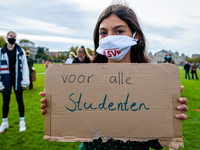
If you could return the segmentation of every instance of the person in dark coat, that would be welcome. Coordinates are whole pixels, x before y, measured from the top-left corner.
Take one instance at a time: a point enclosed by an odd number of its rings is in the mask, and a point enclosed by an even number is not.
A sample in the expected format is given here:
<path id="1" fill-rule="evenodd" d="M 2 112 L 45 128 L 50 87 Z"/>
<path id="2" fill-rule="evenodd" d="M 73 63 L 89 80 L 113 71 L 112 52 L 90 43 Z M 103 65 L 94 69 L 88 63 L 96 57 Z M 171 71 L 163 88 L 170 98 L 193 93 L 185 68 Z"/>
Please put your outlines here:
<path id="1" fill-rule="evenodd" d="M 188 61 L 187 60 L 185 66 L 184 64 L 185 74 L 185 79 L 187 79 L 187 75 L 190 80 L 190 76 L 189 73 L 191 65 L 190 65 Z"/>

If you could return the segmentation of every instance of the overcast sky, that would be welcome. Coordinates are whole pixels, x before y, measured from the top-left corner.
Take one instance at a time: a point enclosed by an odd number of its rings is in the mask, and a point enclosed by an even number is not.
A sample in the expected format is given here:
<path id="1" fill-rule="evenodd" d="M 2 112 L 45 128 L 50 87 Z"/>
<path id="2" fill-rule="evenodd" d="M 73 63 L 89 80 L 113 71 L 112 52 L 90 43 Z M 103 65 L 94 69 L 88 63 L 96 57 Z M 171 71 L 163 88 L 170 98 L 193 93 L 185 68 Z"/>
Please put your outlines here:
<path id="1" fill-rule="evenodd" d="M 6 36 L 8 31 L 13 30 L 17 32 L 18 36 L 18 40 L 24 38 L 34 42 L 36 46 L 47 47 L 52 51 L 62 51 L 66 50 L 68 51 L 71 46 L 78 46 L 83 45 L 94 50 L 93 41 L 93 32 L 97 19 L 103 10 L 112 3 L 112 0 L 0 0 L 0 35 Z M 191 57 L 191 55 L 196 53 L 200 54 L 200 0 L 126 0 L 129 6 L 134 10 L 138 17 L 141 26 L 147 40 L 147 48 L 148 52 L 155 53 L 162 49 L 169 50 L 173 52 L 178 51 L 180 55 L 183 53 Z"/>

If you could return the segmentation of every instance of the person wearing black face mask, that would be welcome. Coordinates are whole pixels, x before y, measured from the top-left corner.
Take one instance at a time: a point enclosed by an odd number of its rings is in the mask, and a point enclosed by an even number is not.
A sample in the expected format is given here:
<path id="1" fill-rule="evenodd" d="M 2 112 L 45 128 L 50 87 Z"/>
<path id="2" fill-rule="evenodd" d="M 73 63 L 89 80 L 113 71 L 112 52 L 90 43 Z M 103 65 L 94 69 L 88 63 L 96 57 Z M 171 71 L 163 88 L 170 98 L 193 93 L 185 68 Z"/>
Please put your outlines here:
<path id="1" fill-rule="evenodd" d="M 172 58 L 170 53 L 166 53 L 166 55 L 165 55 L 163 63 L 170 63 L 175 64 L 174 60 Z"/>
<path id="2" fill-rule="evenodd" d="M 8 38 L 8 42 L 12 45 L 15 44 L 16 40 L 13 36 L 12 38 Z"/>
<path id="3" fill-rule="evenodd" d="M 15 45 L 17 34 L 13 31 L 8 32 L 8 33 L 6 38 L 8 42 L 0 50 L 0 73 L 1 71 L 0 78 L 0 92 L 2 92 L 3 98 L 3 117 L 3 121 L 0 127 L 0 133 L 4 132 L 9 126 L 8 123 L 8 116 L 9 108 L 10 96 L 12 88 L 13 87 L 15 88 L 14 89 L 18 105 L 18 109 L 20 117 L 19 130 L 21 132 L 26 130 L 25 123 L 24 118 L 25 120 L 24 113 L 23 92 L 23 91 L 29 84 L 30 83 L 29 78 L 29 72 L 26 57 L 25 51 L 19 46 L 16 43 Z"/>

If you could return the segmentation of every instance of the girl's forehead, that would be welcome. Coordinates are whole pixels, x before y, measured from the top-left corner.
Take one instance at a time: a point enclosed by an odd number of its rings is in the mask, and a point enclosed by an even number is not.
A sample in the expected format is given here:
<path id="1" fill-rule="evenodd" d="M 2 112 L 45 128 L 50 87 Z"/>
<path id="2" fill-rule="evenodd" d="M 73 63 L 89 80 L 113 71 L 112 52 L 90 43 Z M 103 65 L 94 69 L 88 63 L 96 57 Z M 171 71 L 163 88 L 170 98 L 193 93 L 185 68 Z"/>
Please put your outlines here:
<path id="1" fill-rule="evenodd" d="M 84 56 L 86 54 L 82 53 L 77 53 L 78 56 Z"/>
<path id="2" fill-rule="evenodd" d="M 113 14 L 110 15 L 110 16 L 103 20 L 100 24 L 100 28 L 113 27 L 120 25 L 123 25 L 128 26 L 126 22 L 120 19 L 117 15 Z"/>
<path id="3" fill-rule="evenodd" d="M 16 33 L 12 32 L 10 32 L 8 36 L 16 36 Z"/>

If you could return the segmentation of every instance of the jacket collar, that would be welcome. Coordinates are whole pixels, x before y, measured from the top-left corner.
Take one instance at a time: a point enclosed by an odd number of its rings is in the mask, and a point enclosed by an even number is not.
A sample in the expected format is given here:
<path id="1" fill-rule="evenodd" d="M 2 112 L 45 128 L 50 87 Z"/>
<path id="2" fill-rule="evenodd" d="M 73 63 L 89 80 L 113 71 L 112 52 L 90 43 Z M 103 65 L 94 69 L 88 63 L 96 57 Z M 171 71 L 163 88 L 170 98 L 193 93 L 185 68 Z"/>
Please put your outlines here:
<path id="1" fill-rule="evenodd" d="M 2 54 L 6 52 L 6 48 L 7 44 L 5 44 L 1 50 L 2 52 Z"/>
<path id="2" fill-rule="evenodd" d="M 18 54 L 23 55 L 23 52 L 20 46 L 16 44 L 15 43 L 16 50 L 20 53 Z M 4 53 L 6 52 L 6 48 L 7 44 L 5 44 L 1 50 L 3 54 Z"/>

